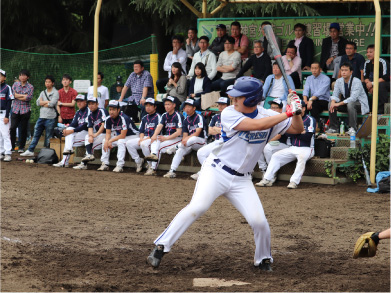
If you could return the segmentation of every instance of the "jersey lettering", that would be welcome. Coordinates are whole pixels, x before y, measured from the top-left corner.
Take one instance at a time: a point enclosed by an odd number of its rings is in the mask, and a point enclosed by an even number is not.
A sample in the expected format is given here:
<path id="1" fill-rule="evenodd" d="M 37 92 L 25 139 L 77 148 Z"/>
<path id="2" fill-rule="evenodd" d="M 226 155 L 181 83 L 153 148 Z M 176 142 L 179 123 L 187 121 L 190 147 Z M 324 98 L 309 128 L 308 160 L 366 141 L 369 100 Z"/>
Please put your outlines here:
<path id="1" fill-rule="evenodd" d="M 260 144 L 264 142 L 265 142 L 266 139 L 269 132 L 270 131 L 255 132 L 241 131 L 240 133 L 239 131 L 238 137 L 246 141 L 251 144 Z"/>

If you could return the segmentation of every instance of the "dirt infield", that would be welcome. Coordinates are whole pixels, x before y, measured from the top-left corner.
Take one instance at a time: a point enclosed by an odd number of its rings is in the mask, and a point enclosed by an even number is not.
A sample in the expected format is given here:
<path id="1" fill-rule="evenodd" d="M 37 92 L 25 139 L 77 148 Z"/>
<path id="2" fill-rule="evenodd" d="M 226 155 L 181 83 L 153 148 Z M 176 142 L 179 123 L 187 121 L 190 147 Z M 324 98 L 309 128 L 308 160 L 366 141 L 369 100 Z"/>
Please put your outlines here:
<path id="1" fill-rule="evenodd" d="M 89 170 L 57 169 L 53 167 L 13 161 L 1 164 L 1 291 L 368 291 L 390 291 L 390 240 L 380 242 L 377 257 L 353 260 L 352 253 L 355 241 L 363 233 L 387 228 L 390 224 L 390 198 L 388 194 L 376 195 L 366 193 L 364 186 L 349 185 L 329 186 L 302 184 L 299 189 L 291 191 L 286 188 L 287 182 L 280 182 L 274 187 L 257 189 L 271 228 L 272 235 L 273 273 L 261 272 L 252 266 L 254 247 L 252 231 L 244 219 L 225 198 L 220 197 L 206 214 L 193 225 L 174 246 L 171 253 L 165 256 L 159 269 L 153 269 L 145 264 L 146 257 L 153 246 L 153 240 L 162 232 L 179 210 L 189 202 L 195 183 L 185 175 L 173 180 L 160 177 L 147 178 L 128 169 L 122 174 Z M 194 287 L 193 282 L 195 278 L 214 278 L 244 282 L 250 284 L 225 287 Z"/>

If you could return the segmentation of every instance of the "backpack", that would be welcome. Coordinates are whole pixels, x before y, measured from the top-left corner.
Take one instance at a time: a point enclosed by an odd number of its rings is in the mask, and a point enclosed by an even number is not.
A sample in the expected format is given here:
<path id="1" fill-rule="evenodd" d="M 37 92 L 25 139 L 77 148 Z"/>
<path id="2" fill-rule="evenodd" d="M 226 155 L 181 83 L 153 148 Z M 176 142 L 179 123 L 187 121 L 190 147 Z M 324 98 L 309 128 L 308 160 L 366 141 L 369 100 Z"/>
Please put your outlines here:
<path id="1" fill-rule="evenodd" d="M 58 157 L 54 149 L 50 148 L 42 148 L 39 153 L 37 157 L 36 162 L 40 164 L 55 164 L 59 162 Z"/>

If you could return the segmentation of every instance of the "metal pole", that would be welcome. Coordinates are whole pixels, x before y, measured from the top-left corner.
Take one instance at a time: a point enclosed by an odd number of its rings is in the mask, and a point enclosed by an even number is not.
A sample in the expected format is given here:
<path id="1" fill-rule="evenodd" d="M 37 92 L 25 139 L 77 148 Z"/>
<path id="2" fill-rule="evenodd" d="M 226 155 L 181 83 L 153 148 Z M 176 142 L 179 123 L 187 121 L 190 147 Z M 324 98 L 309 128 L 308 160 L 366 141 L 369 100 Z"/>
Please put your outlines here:
<path id="1" fill-rule="evenodd" d="M 97 83 L 98 67 L 98 59 L 99 39 L 99 17 L 102 1 L 103 0 L 98 0 L 97 3 L 95 14 L 94 29 L 94 49 L 93 70 L 93 95 L 94 97 L 98 97 L 97 91 L 98 87 Z"/>
<path id="2" fill-rule="evenodd" d="M 370 165 L 370 177 L 372 184 L 375 184 L 376 168 L 376 152 L 377 130 L 377 125 L 378 103 L 379 81 L 379 62 L 381 47 L 380 48 L 381 26 L 381 10 L 379 0 L 374 0 L 375 9 L 376 13 L 375 22 L 375 50 L 374 63 L 373 94 L 372 117 L 371 142 Z"/>

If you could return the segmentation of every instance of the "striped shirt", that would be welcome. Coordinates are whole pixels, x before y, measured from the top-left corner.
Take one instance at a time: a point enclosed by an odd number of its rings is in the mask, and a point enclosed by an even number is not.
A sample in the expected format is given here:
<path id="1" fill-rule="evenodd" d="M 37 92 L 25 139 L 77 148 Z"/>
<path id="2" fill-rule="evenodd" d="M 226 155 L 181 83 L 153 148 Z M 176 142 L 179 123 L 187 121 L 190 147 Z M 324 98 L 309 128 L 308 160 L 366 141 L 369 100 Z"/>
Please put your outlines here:
<path id="1" fill-rule="evenodd" d="M 26 100 L 27 101 L 22 101 L 16 98 L 13 102 L 12 107 L 12 113 L 19 114 L 25 114 L 31 111 L 31 104 L 30 102 L 33 97 L 34 87 L 29 83 L 28 82 L 23 86 L 21 82 L 15 82 L 12 87 L 12 88 L 14 95 L 16 94 L 27 95 Z"/>

